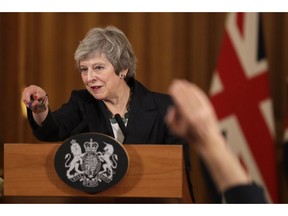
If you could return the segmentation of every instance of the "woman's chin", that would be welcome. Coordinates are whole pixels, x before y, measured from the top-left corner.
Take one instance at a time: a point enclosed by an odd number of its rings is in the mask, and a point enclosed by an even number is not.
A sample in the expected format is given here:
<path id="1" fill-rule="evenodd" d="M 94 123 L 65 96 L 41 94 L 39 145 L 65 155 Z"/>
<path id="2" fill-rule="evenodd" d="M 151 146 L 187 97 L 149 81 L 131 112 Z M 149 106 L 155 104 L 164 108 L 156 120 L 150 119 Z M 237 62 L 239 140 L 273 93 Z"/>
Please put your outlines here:
<path id="1" fill-rule="evenodd" d="M 106 98 L 101 94 L 92 94 L 94 98 L 98 100 L 102 100 Z"/>
<path id="2" fill-rule="evenodd" d="M 93 95 L 96 100 L 103 100 L 104 98 L 98 95 Z"/>

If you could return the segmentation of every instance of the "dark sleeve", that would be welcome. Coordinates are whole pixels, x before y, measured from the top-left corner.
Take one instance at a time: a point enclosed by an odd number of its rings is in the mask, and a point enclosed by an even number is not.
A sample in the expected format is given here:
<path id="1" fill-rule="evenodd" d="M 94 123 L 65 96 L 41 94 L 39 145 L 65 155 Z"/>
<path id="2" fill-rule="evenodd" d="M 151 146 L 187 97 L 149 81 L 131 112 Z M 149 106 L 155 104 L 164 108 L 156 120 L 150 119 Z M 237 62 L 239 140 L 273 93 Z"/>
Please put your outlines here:
<path id="1" fill-rule="evenodd" d="M 161 118 L 163 119 L 164 123 L 164 127 L 165 133 L 164 131 L 165 137 L 164 135 L 165 139 L 163 142 L 163 143 L 172 144 L 178 144 L 183 145 L 184 156 L 186 168 L 189 172 L 191 170 L 190 153 L 190 147 L 187 141 L 177 136 L 171 132 L 168 126 L 165 121 L 165 118 L 167 113 L 167 109 L 171 106 L 173 106 L 173 102 L 172 98 L 168 95 L 164 94 L 154 93 L 155 97 L 155 101 L 160 111 Z"/>
<path id="2" fill-rule="evenodd" d="M 254 183 L 249 184 L 241 185 L 240 185 L 232 187 L 225 191 L 224 194 L 223 193 L 226 203 L 267 203 L 266 197 L 265 197 L 263 188 L 260 186 Z"/>
<path id="3" fill-rule="evenodd" d="M 59 109 L 54 112 L 49 111 L 48 115 L 42 124 L 42 126 L 40 126 L 34 121 L 31 110 L 27 109 L 28 119 L 31 127 L 35 136 L 38 140 L 51 142 L 56 141 L 60 141 L 64 140 L 69 137 L 72 132 L 83 120 L 83 116 L 81 116 L 80 111 L 79 101 L 81 101 L 81 97 L 78 95 L 77 91 L 73 91 L 70 98 L 68 102 L 66 103 Z"/>
<path id="4" fill-rule="evenodd" d="M 59 135 L 59 129 L 57 124 L 54 118 L 52 112 L 51 114 L 50 108 L 46 118 L 44 121 L 42 126 L 39 126 L 34 120 L 32 115 L 32 111 L 29 109 L 27 109 L 27 114 L 29 123 L 34 135 L 38 140 L 43 141 L 51 141 L 51 142 L 60 140 L 59 139 L 58 133 Z"/>

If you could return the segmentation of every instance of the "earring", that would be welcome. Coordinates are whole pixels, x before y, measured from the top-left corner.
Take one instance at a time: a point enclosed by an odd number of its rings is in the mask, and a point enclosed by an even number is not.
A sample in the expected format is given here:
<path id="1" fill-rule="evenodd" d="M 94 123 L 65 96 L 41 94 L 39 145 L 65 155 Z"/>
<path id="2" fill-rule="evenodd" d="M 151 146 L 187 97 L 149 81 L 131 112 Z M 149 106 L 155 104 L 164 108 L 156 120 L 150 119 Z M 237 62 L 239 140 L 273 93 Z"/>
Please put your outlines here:
<path id="1" fill-rule="evenodd" d="M 120 77 L 120 79 L 124 79 L 126 77 L 125 74 L 121 74 Z"/>

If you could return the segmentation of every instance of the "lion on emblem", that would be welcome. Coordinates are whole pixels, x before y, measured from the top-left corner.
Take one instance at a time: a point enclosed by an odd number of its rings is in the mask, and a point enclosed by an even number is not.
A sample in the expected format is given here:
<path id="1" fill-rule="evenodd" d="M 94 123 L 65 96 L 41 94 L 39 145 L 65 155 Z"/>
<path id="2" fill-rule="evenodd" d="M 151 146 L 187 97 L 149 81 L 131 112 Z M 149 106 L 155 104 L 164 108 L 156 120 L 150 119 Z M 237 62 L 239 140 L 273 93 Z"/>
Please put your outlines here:
<path id="1" fill-rule="evenodd" d="M 103 164 L 103 169 L 105 170 L 100 171 L 99 174 L 107 173 L 109 174 L 108 178 L 112 178 L 113 172 L 113 168 L 114 170 L 117 166 L 118 156 L 116 154 L 112 154 L 114 153 L 114 149 L 112 145 L 104 142 L 104 144 L 107 145 L 103 148 L 104 152 L 104 153 L 101 154 L 103 155 L 99 155 L 99 159 L 103 162 L 105 162 L 105 164 Z"/>
<path id="2" fill-rule="evenodd" d="M 79 169 L 79 164 L 80 166 L 83 162 L 83 161 L 82 157 L 86 154 L 85 153 L 83 154 L 80 146 L 74 139 L 73 141 L 72 139 L 70 148 L 73 155 L 74 156 L 72 160 L 69 164 L 69 165 L 67 164 L 70 159 L 71 159 L 71 155 L 70 153 L 66 154 L 65 159 L 67 159 L 65 165 L 66 168 L 70 167 L 69 168 L 66 173 L 67 178 L 69 178 L 69 179 L 73 177 L 77 174 L 81 174 L 84 172 L 80 170 Z M 75 170 L 76 173 L 73 175 L 71 175 L 71 171 L 74 170 Z"/>

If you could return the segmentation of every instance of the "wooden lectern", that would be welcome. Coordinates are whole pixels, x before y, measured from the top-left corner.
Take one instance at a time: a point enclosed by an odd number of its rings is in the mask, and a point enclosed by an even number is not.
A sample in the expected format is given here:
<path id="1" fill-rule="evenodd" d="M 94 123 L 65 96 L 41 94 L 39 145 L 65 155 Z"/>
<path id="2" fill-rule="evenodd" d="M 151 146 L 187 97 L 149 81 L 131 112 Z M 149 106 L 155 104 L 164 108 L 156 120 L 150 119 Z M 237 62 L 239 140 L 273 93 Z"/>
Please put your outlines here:
<path id="1" fill-rule="evenodd" d="M 105 191 L 92 195 L 75 189 L 65 184 L 58 176 L 54 168 L 54 156 L 61 143 L 24 144 L 18 143 L 8 143 L 4 145 L 4 202 L 29 203 L 191 203 L 192 199 L 189 193 L 184 163 L 182 145 L 124 145 L 129 156 L 130 162 L 129 168 L 127 173 L 119 183 Z"/>

